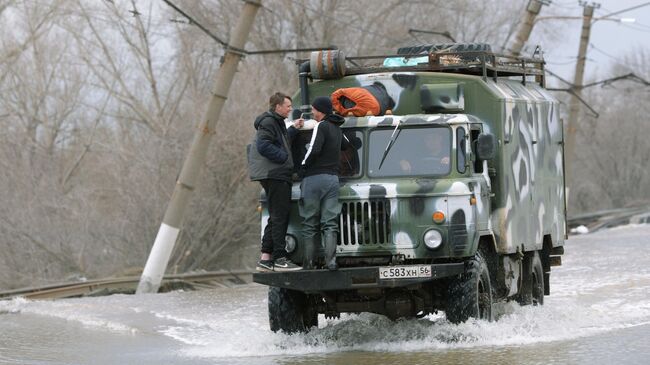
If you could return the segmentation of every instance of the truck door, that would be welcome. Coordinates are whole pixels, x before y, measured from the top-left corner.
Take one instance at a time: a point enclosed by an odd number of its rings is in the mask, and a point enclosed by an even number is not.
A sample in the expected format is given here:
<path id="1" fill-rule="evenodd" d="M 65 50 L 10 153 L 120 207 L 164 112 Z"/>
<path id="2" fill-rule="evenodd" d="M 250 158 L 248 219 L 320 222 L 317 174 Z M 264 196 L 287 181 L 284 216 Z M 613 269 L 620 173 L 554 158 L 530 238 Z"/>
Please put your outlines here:
<path id="1" fill-rule="evenodd" d="M 475 149 L 476 141 L 479 135 L 482 131 L 482 124 L 472 124 L 470 128 L 470 133 L 467 137 L 469 144 L 474 150 L 470 155 L 471 160 L 468 167 L 470 170 L 474 183 L 472 187 L 476 201 L 475 205 L 477 221 L 477 231 L 479 232 L 488 230 L 489 226 L 489 222 L 491 199 L 491 183 L 487 167 L 487 161 L 479 161 L 476 156 Z"/>

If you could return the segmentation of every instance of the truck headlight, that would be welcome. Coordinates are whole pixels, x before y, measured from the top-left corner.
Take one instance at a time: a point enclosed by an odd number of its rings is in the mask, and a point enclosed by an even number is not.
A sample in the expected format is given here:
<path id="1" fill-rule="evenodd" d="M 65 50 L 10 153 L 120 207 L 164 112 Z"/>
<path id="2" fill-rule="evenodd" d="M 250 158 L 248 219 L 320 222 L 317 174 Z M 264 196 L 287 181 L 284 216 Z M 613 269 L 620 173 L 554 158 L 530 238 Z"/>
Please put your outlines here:
<path id="1" fill-rule="evenodd" d="M 430 249 L 436 249 L 441 246 L 442 240 L 442 236 L 440 232 L 434 229 L 433 229 L 426 231 L 424 235 L 424 242 L 426 246 Z"/>
<path id="2" fill-rule="evenodd" d="M 285 238 L 285 249 L 287 253 L 291 253 L 295 250 L 296 246 L 296 238 L 291 235 L 286 235 Z"/>

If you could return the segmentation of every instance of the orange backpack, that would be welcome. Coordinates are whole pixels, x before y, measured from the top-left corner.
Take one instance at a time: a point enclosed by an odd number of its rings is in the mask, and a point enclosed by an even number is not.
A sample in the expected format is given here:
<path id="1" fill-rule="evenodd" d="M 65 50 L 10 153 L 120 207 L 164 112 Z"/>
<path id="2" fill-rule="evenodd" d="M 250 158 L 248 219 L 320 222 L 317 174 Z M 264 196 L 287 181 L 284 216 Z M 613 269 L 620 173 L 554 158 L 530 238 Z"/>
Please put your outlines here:
<path id="1" fill-rule="evenodd" d="M 394 103 L 381 84 L 376 83 L 370 86 L 360 87 L 344 88 L 336 90 L 331 96 L 333 107 L 341 116 L 347 116 L 351 113 L 358 117 L 370 114 L 375 116 L 382 115 L 388 110 L 392 108 Z"/>

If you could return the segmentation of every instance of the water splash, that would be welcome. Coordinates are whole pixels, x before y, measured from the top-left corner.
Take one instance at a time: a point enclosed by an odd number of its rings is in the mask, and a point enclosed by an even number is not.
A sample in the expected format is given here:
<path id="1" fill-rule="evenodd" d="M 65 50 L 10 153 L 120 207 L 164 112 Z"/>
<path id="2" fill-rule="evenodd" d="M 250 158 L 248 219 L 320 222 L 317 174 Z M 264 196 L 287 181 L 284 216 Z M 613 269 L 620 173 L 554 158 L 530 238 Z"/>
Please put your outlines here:
<path id="1" fill-rule="evenodd" d="M 105 340 L 125 341 L 133 346 L 132 352 L 150 358 L 152 350 L 162 357 L 179 356 L 187 363 L 249 363 L 253 357 L 258 364 L 263 359 L 281 359 L 306 355 L 326 357 L 338 353 L 366 351 L 382 356 L 407 352 L 422 352 L 449 353 L 456 349 L 469 349 L 473 353 L 487 353 L 497 347 L 517 347 L 591 337 L 610 332 L 650 324 L 650 253 L 646 250 L 650 227 L 645 225 L 597 232 L 574 237 L 567 243 L 563 266 L 553 269 L 551 277 L 551 296 L 546 297 L 543 307 L 521 307 L 513 303 L 506 305 L 506 312 L 497 322 L 471 321 L 458 325 L 450 324 L 441 313 L 420 319 L 392 321 L 385 317 L 371 314 L 344 315 L 339 319 L 326 321 L 321 315 L 320 327 L 303 334 L 286 335 L 273 333 L 268 329 L 266 287 L 255 285 L 233 289 L 137 296 L 117 295 L 105 297 L 47 301 L 30 301 L 21 298 L 0 302 L 0 312 L 11 317 L 11 323 L 47 326 L 56 329 L 64 320 L 72 334 L 79 332 L 77 325 L 84 330 L 83 334 L 102 333 L 90 354 L 105 346 Z M 31 354 L 38 352 L 38 345 L 24 349 Z M 22 324 L 21 331 L 28 338 L 32 337 Z M 70 349 L 78 344 L 70 339 Z M 35 326 L 33 331 L 43 331 Z"/>

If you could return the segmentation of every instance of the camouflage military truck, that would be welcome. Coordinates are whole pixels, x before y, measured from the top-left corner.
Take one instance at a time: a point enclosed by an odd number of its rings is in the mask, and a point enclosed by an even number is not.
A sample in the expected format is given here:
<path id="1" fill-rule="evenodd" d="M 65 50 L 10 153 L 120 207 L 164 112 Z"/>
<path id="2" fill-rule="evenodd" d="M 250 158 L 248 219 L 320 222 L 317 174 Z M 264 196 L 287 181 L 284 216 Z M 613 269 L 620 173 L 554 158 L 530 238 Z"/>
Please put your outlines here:
<path id="1" fill-rule="evenodd" d="M 356 110 L 347 114 L 341 130 L 354 146 L 341 153 L 340 214 L 337 259 L 340 268 L 336 271 L 321 269 L 253 274 L 254 281 L 269 286 L 269 318 L 272 331 L 301 332 L 317 325 L 319 312 L 329 319 L 345 312 L 373 312 L 393 318 L 419 317 L 442 310 L 450 322 L 459 323 L 471 317 L 492 320 L 498 304 L 514 299 L 522 304 L 542 304 L 549 291 L 550 266 L 560 265 L 566 236 L 563 155 L 563 128 L 557 100 L 546 91 L 543 59 L 524 59 L 495 54 L 484 44 L 452 44 L 401 48 L 396 54 L 377 57 L 344 57 L 340 51 L 313 52 L 309 60 L 300 63 L 300 91 L 296 95 L 306 113 L 314 97 L 340 95 L 339 89 L 364 87 L 379 99 L 379 112 Z M 293 183 L 292 208 L 285 246 L 293 262 L 302 263 L 302 248 L 299 181 Z M 311 135 L 308 122 L 293 146 L 293 159 L 299 163 Z M 262 226 L 268 216 L 262 195 Z M 338 103 L 352 108 L 356 103 L 343 99 Z"/>

